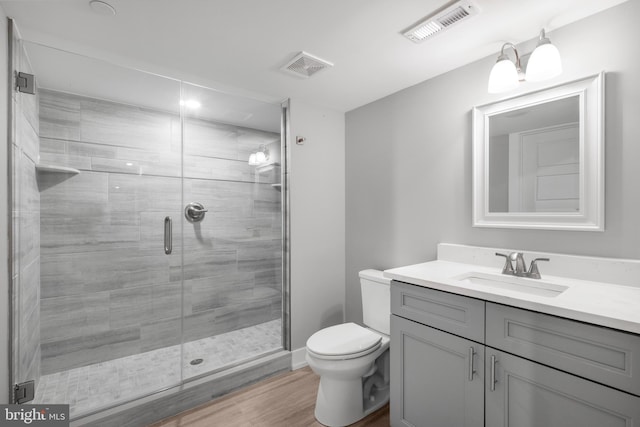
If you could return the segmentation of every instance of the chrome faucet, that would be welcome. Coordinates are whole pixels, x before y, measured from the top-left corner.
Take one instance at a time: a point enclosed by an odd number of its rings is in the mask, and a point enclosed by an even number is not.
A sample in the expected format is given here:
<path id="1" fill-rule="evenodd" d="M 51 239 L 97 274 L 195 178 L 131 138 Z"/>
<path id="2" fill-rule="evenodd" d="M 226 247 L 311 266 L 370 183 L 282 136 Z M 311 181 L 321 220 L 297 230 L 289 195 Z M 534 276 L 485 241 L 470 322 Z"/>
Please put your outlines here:
<path id="1" fill-rule="evenodd" d="M 524 254 L 520 252 L 513 252 L 509 254 L 509 259 L 511 263 L 515 262 L 514 275 L 517 276 L 526 276 L 526 265 L 524 259 Z"/>
<path id="2" fill-rule="evenodd" d="M 518 276 L 519 277 L 525 277 L 535 279 L 540 279 L 541 277 L 537 264 L 538 261 L 549 261 L 549 258 L 537 258 L 532 260 L 528 272 L 527 270 L 523 252 L 513 252 L 508 255 L 497 253 L 494 255 L 505 257 L 505 264 L 502 271 L 502 274 Z M 515 267 L 514 269 L 513 262 L 515 262 Z"/>

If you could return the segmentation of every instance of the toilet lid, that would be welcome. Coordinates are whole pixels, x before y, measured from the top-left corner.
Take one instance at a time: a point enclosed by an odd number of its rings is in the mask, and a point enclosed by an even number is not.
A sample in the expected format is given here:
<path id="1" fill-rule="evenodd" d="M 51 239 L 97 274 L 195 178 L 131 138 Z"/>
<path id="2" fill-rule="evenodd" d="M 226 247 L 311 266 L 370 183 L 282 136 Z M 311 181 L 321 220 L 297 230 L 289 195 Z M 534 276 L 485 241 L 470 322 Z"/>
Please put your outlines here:
<path id="1" fill-rule="evenodd" d="M 318 355 L 333 356 L 347 355 L 357 353 L 362 353 L 377 348 L 380 344 L 382 337 L 370 330 L 353 323 L 346 323 L 323 329 L 313 334 L 307 341 L 307 348 L 314 353 Z"/>

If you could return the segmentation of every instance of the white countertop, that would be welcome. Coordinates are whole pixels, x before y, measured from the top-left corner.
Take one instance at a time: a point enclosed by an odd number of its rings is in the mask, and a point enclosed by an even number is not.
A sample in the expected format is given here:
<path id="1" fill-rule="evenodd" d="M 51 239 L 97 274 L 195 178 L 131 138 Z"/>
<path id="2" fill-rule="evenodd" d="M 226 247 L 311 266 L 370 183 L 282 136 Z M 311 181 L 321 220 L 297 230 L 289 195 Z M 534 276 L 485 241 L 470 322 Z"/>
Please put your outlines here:
<path id="1" fill-rule="evenodd" d="M 542 274 L 542 281 L 569 287 L 565 291 L 555 296 L 539 296 L 508 289 L 494 288 L 463 283 L 455 278 L 471 272 L 501 275 L 501 269 L 457 262 L 439 260 L 419 264 L 385 270 L 383 276 L 399 281 L 512 306 L 617 329 L 633 333 L 640 334 L 640 287 L 590 281 Z M 536 282 L 536 279 L 524 279 Z"/>

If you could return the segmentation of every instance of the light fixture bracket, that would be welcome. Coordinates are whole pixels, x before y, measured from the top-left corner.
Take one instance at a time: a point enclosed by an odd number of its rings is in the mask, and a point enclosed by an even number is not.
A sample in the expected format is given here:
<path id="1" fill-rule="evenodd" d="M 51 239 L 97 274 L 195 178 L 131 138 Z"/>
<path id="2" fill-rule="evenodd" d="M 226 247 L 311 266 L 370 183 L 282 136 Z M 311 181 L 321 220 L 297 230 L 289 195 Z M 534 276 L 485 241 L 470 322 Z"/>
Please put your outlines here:
<path id="1" fill-rule="evenodd" d="M 515 62 L 514 62 L 518 76 L 519 81 L 525 81 L 525 75 L 521 63 L 521 58 L 518 52 L 516 47 L 513 43 L 507 42 L 502 46 L 500 55 L 496 62 L 503 60 L 509 60 L 509 58 L 505 51 L 506 48 L 511 48 L 515 56 Z"/>
<path id="2" fill-rule="evenodd" d="M 551 42 L 550 40 L 546 35 L 544 28 L 541 30 L 539 34 L 539 39 L 537 45 L 538 46 L 540 46 L 546 44 L 551 44 Z"/>

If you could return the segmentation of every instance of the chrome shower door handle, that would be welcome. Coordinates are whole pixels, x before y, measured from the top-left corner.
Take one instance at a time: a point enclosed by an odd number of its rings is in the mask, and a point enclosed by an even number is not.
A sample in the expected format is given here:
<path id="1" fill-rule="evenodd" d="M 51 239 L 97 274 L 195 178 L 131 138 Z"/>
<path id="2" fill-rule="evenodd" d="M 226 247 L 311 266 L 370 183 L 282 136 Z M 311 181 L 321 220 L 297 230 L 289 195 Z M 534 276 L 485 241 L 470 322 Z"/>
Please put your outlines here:
<path id="1" fill-rule="evenodd" d="M 172 219 L 170 216 L 166 216 L 164 220 L 164 250 L 167 255 L 172 253 Z"/>

